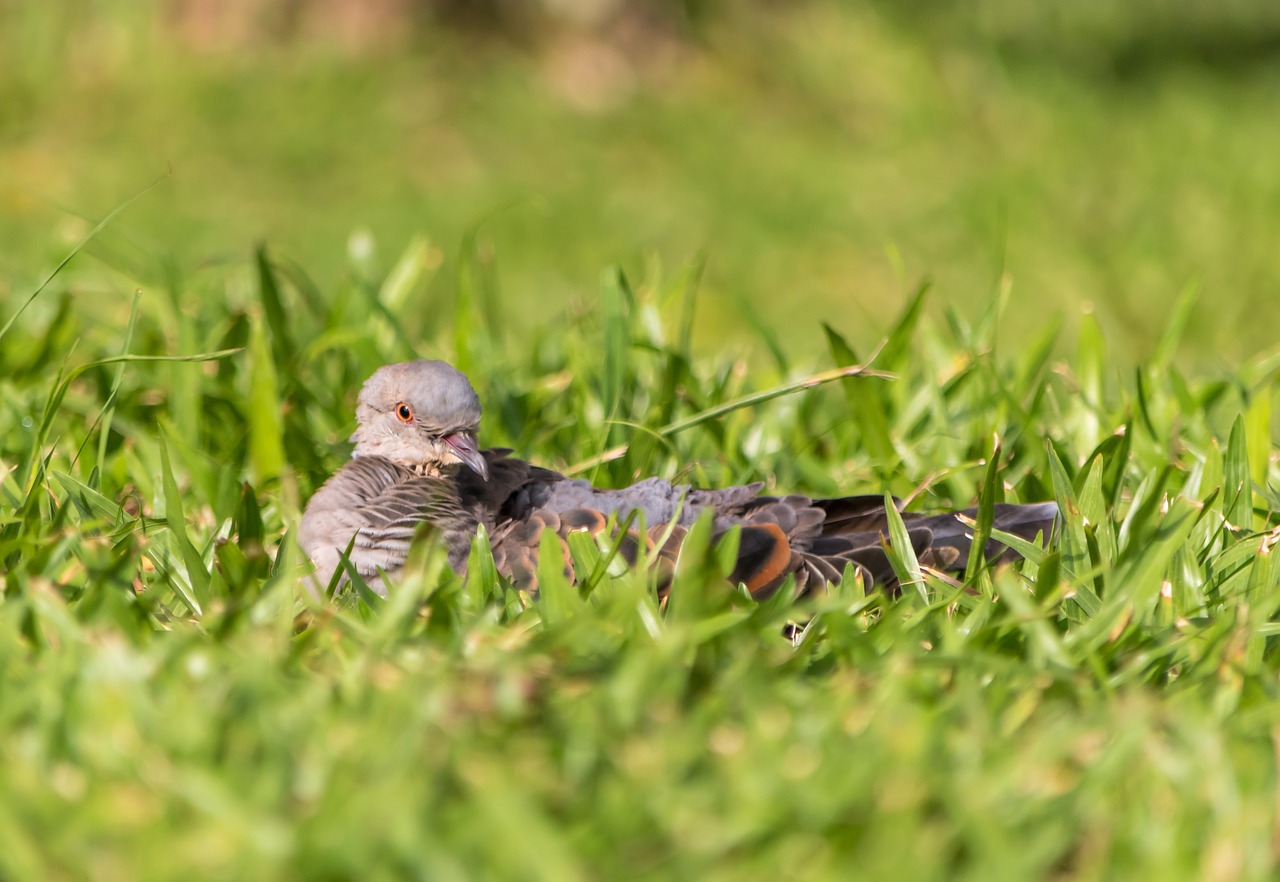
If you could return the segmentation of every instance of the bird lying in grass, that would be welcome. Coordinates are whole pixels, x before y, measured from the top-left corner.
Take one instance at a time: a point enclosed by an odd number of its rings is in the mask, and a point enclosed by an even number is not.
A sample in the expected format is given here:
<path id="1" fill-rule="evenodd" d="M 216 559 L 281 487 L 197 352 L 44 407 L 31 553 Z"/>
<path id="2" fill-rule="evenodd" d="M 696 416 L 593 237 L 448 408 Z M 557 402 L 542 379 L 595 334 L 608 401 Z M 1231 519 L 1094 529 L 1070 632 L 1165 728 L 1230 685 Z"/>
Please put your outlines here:
<path id="1" fill-rule="evenodd" d="M 674 560 L 688 528 L 709 508 L 717 536 L 739 525 L 738 559 L 729 579 L 742 584 L 758 599 L 771 595 L 792 575 L 799 593 L 842 580 L 850 567 L 869 586 L 898 591 L 898 579 L 883 546 L 889 528 L 882 495 L 821 499 L 761 495 L 762 484 L 700 490 L 654 477 L 621 489 L 604 489 L 513 457 L 507 449 L 480 450 L 475 439 L 482 412 L 479 400 L 465 375 L 442 361 L 422 360 L 381 367 L 365 383 L 358 398 L 354 457 L 313 494 L 301 521 L 300 540 L 322 579 L 334 573 L 348 547 L 350 563 L 371 588 L 383 594 L 404 566 L 412 542 L 425 521 L 442 536 L 452 568 L 463 573 L 479 525 L 487 530 L 498 572 L 518 585 L 536 590 L 537 557 L 545 529 L 563 536 L 580 529 L 597 536 L 636 511 L 648 529 L 619 537 L 621 551 L 631 561 L 643 542 L 657 559 Z M 918 561 L 939 570 L 964 571 L 971 551 L 971 526 L 956 515 L 977 516 L 970 511 L 929 515 L 901 513 Z M 995 505 L 995 528 L 1029 540 L 1049 537 L 1057 512 L 1055 503 Z M 992 540 L 984 552 L 992 558 L 1017 559 L 1013 551 Z M 568 553 L 564 565 L 572 576 Z"/>

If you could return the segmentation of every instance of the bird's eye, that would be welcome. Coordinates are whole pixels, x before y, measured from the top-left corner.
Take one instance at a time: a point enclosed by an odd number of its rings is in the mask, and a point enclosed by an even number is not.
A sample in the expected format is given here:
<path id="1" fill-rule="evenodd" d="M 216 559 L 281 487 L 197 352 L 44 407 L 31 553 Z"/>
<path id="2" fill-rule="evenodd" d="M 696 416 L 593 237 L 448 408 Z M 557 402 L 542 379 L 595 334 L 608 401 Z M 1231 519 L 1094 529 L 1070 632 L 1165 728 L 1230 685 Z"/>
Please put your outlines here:
<path id="1" fill-rule="evenodd" d="M 396 406 L 394 411 L 398 418 L 403 422 L 408 423 L 413 420 L 413 411 L 411 407 L 403 402 L 399 402 Z"/>

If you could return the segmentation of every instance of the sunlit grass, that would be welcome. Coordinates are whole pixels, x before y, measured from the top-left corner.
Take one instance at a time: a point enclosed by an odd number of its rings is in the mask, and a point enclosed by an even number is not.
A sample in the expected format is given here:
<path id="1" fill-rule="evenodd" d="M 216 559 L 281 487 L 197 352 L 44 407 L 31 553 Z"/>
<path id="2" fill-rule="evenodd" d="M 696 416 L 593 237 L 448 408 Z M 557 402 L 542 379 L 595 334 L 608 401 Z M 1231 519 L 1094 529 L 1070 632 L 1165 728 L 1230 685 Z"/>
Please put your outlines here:
<path id="1" fill-rule="evenodd" d="M 568 41 L 525 51 L 428 29 L 397 50 L 360 56 L 289 44 L 197 53 L 154 18 L 155 5 L 112 2 L 8 4 L 0 19 L 0 879 L 1023 879 L 1272 879 L 1279 871 L 1280 478 L 1275 440 L 1278 141 L 1271 8 L 1249 3 L 1059 3 L 1049 15 L 1012 2 L 706 4 L 698 29 L 633 58 L 606 40 L 586 48 L 623 54 L 587 104 L 564 74 Z M 305 500 L 349 456 L 355 391 L 377 365 L 418 356 L 448 359 L 470 374 L 485 405 L 481 442 L 610 485 L 653 474 L 709 486 L 761 480 L 774 492 L 896 494 L 917 510 L 977 505 L 974 532 L 986 534 L 994 502 L 1056 500 L 1064 515 L 1054 544 L 1016 567 L 934 576 L 898 541 L 891 562 L 915 586 L 892 599 L 847 583 L 796 605 L 784 591 L 757 604 L 725 582 L 725 550 L 694 529 L 664 605 L 647 570 L 628 571 L 581 535 L 569 547 L 584 582 L 570 585 L 548 555 L 535 598 L 500 582 L 481 539 L 463 580 L 428 538 L 387 601 L 358 590 L 320 601 L 293 535 Z"/>
<path id="2" fill-rule="evenodd" d="M 944 325 L 928 318 L 923 287 L 875 353 L 856 353 L 835 323 L 820 350 L 769 358 L 764 337 L 740 357 L 701 358 L 689 350 L 698 272 L 603 273 L 599 308 L 544 316 L 533 330 L 501 323 L 478 281 L 464 277 L 429 337 L 404 334 L 411 312 L 435 307 L 422 293 L 431 264 L 414 244 L 385 278 L 354 266 L 344 284 L 328 290 L 264 248 L 247 267 L 208 273 L 202 284 L 226 296 L 176 301 L 117 267 L 111 297 L 139 299 L 126 329 L 91 328 L 82 309 L 33 310 L 9 326 L 1 353 L 4 433 L 0 436 L 0 874 L 7 878 L 739 878 L 958 877 L 1267 878 L 1275 872 L 1277 679 L 1276 473 L 1268 418 L 1279 357 L 1268 353 L 1215 376 L 1185 377 L 1168 361 L 1186 324 L 1175 318 L 1155 360 L 1121 372 L 1101 331 L 1086 317 L 1069 359 L 1054 360 L 1054 333 L 1020 347 L 998 346 L 1002 300 L 974 319 L 951 310 Z M 1058 543 L 1017 569 L 970 568 L 964 590 L 930 576 L 895 600 L 849 585 L 794 606 L 782 595 L 758 605 L 725 585 L 723 558 L 694 530 L 664 609 L 645 574 L 601 567 L 601 550 L 580 542 L 572 550 L 595 581 L 574 587 L 548 566 L 536 599 L 500 583 L 478 548 L 468 580 L 458 580 L 429 542 L 387 602 L 365 593 L 321 603 L 305 589 L 306 567 L 292 537 L 301 502 L 344 458 L 358 383 L 381 362 L 415 355 L 446 357 L 466 366 L 487 405 L 481 438 L 557 467 L 583 462 L 598 482 L 656 473 L 704 483 L 763 480 L 778 491 L 898 493 L 920 507 L 1056 498 L 1065 514 Z M 881 372 L 771 395 L 862 358 Z"/>
<path id="3" fill-rule="evenodd" d="M 369 229 L 381 250 L 363 253 L 366 272 L 381 278 L 415 233 L 428 231 L 439 267 L 428 289 L 447 299 L 474 241 L 478 276 L 502 294 L 503 314 L 519 325 L 541 321 L 540 309 L 593 301 L 599 267 L 620 262 L 638 279 L 646 255 L 658 254 L 670 271 L 707 254 L 694 348 L 705 355 L 751 335 L 753 314 L 794 354 L 823 346 L 815 320 L 834 320 L 863 349 L 882 336 L 921 276 L 936 279 L 938 300 L 975 315 L 1003 283 L 1012 285 L 1003 326 L 1020 340 L 1053 314 L 1072 328 L 1088 301 L 1125 363 L 1147 360 L 1168 304 L 1191 281 L 1204 287 L 1180 361 L 1220 369 L 1220 351 L 1250 352 L 1272 344 L 1280 269 L 1274 238 L 1280 194 L 1274 64 L 1264 52 L 1228 54 L 1219 67 L 1197 61 L 1196 49 L 1222 40 L 1202 19 L 1222 19 L 1265 48 L 1276 17 L 1268 4 L 1233 0 L 1230 18 L 1208 3 L 1060 3 L 1038 16 L 1013 3 L 864 3 L 672 4 L 716 8 L 695 39 L 629 48 L 588 41 L 587 49 L 614 60 L 613 74 L 565 76 L 577 41 L 522 53 L 428 28 L 413 47 L 349 57 L 306 44 L 253 42 L 218 53 L 194 49 L 165 27 L 163 4 L 48 2 L 0 10 L 0 285 L 29 292 L 38 273 L 128 194 L 172 169 L 172 177 L 92 247 L 156 288 L 210 294 L 203 269 L 239 260 L 261 238 L 331 290 L 347 269 L 346 244 L 353 228 Z M 573 84 L 596 82 L 611 98 L 585 107 L 574 100 Z M 1129 42 L 1149 55 L 1139 71 L 1117 70 Z"/>

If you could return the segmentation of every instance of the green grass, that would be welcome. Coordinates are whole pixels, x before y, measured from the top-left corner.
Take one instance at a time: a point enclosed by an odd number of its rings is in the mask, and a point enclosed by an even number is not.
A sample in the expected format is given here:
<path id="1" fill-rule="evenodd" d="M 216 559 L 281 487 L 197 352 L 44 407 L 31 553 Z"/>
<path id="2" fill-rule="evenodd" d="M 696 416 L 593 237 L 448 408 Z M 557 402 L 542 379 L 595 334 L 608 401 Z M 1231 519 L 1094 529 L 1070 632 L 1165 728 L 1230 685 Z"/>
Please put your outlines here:
<path id="1" fill-rule="evenodd" d="M 19 879 L 300 878 L 849 878 L 1270 878 L 1277 869 L 1280 580 L 1272 548 L 1278 509 L 1269 415 L 1279 357 L 1271 353 L 1213 377 L 1186 377 L 1168 362 L 1180 329 L 1175 319 L 1154 360 L 1118 375 L 1106 341 L 1087 316 L 1071 357 L 1056 361 L 1054 338 L 999 347 L 1000 299 L 974 319 L 949 311 L 941 324 L 912 302 L 873 361 L 895 378 L 853 377 L 768 400 L 767 390 L 858 360 L 839 326 L 828 329 L 829 351 L 793 363 L 761 337 L 746 358 L 700 358 L 688 350 L 698 274 L 602 275 L 599 308 L 547 318 L 554 331 L 504 325 L 487 305 L 481 276 L 461 275 L 452 309 L 418 335 L 426 263 L 415 246 L 385 278 L 353 271 L 339 289 L 314 287 L 301 268 L 260 251 L 251 269 L 219 271 L 207 281 L 226 297 L 182 301 L 144 286 L 126 329 L 104 329 L 50 286 L 35 301 L 62 296 L 62 307 L 21 315 L 3 335 L 0 513 L 0 878 Z M 561 467 L 628 445 L 592 473 L 602 482 L 655 473 L 708 483 L 762 479 L 778 490 L 896 492 L 923 508 L 995 501 L 1058 498 L 1066 515 L 1059 545 L 1019 569 L 974 569 L 964 590 L 931 578 L 894 601 L 849 586 L 801 605 L 755 603 L 725 586 L 716 553 L 691 540 L 664 612 L 643 574 L 610 572 L 582 591 L 545 572 L 543 595 L 531 602 L 499 583 L 476 556 L 471 579 L 459 581 L 429 545 L 391 599 L 311 600 L 293 535 L 302 501 L 344 459 L 355 390 L 375 365 L 415 354 L 446 356 L 468 369 L 487 405 L 481 438 Z M 705 411 L 742 396 L 760 400 L 704 420 Z M 795 647 L 781 635 L 787 621 L 810 623 Z M 126 302 L 136 285 L 119 271 L 111 292 Z"/>
<path id="2" fill-rule="evenodd" d="M 1256 3 L 1063 3 L 1032 17 L 1016 2 L 790 3 L 740 12 L 709 2 L 697 31 L 626 60 L 617 91 L 585 106 L 563 74 L 571 39 L 519 51 L 430 29 L 388 51 L 348 55 L 308 42 L 197 53 L 165 29 L 154 5 L 108 0 L 0 7 L 0 879 L 850 879 L 1272 879 L 1280 872 L 1280 467 L 1275 444 L 1277 225 L 1274 11 Z M 724 584 L 721 557 L 693 534 L 665 610 L 644 576 L 604 565 L 605 551 L 578 541 L 571 550 L 597 579 L 578 587 L 547 571 L 536 601 L 499 584 L 480 546 L 463 582 L 428 541 L 393 596 L 313 600 L 293 534 L 305 499 L 348 455 L 355 391 L 377 365 L 414 356 L 446 357 L 470 374 L 486 406 L 481 441 L 610 484 L 652 474 L 708 485 L 761 480 L 778 492 L 898 494 L 917 509 L 1056 499 L 1066 514 L 1058 542 L 1017 569 L 970 568 L 963 589 L 931 577 L 894 600 L 847 587 L 799 605 L 753 602 Z M 782 636 L 787 623 L 809 624 L 796 646 Z"/>
<path id="3" fill-rule="evenodd" d="M 441 270 L 429 285 L 434 298 L 449 297 L 464 237 L 471 233 L 513 322 L 543 322 L 537 306 L 591 302 L 598 269 L 620 261 L 636 276 L 650 254 L 674 269 L 707 255 L 694 349 L 706 355 L 752 334 L 751 313 L 775 328 L 790 353 L 823 348 L 817 320 L 837 320 L 866 347 L 883 334 L 920 277 L 934 278 L 940 300 L 975 315 L 1005 278 L 1013 287 L 1004 325 L 1013 336 L 1036 334 L 1048 315 L 1073 323 L 1088 301 L 1126 364 L 1149 360 L 1168 305 L 1189 282 L 1204 286 L 1180 362 L 1217 371 L 1272 343 L 1280 312 L 1280 255 L 1272 235 L 1280 221 L 1275 53 L 1246 51 L 1277 29 L 1271 3 L 1233 0 L 1231 19 L 1207 1 L 1051 2 L 1052 14 L 1032 16 L 1014 2 L 802 2 L 721 6 L 694 38 L 631 46 L 585 41 L 614 65 L 600 75 L 574 73 L 584 41 L 555 40 L 537 51 L 513 51 L 427 28 L 414 45 L 351 55 L 307 43 L 245 42 L 222 52 L 198 51 L 166 28 L 158 9 L 177 0 L 7 3 L 0 17 L 0 293 L 20 297 L 99 217 L 170 168 L 173 177 L 97 240 L 91 249 L 156 287 L 204 291 L 205 271 L 242 258 L 260 238 L 302 263 L 326 290 L 340 283 L 353 230 L 368 229 L 382 249 L 365 260 L 381 275 L 414 234 L 428 233 Z M 1198 44 L 1228 52 L 1231 65 L 1200 62 Z M 573 85 L 598 82 L 606 96 L 584 104 Z M 1238 31 L 1248 39 L 1234 55 L 1227 37 Z"/>

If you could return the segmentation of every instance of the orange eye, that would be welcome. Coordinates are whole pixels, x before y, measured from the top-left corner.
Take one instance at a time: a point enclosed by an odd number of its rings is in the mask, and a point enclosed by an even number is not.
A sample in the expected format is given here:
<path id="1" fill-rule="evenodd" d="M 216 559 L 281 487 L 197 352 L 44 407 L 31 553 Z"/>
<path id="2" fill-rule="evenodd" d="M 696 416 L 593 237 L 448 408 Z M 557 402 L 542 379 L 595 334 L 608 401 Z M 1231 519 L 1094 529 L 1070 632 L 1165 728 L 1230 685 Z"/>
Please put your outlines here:
<path id="1" fill-rule="evenodd" d="M 413 420 L 413 411 L 411 407 L 403 402 L 399 402 L 395 408 L 395 413 L 402 422 L 408 423 Z"/>

